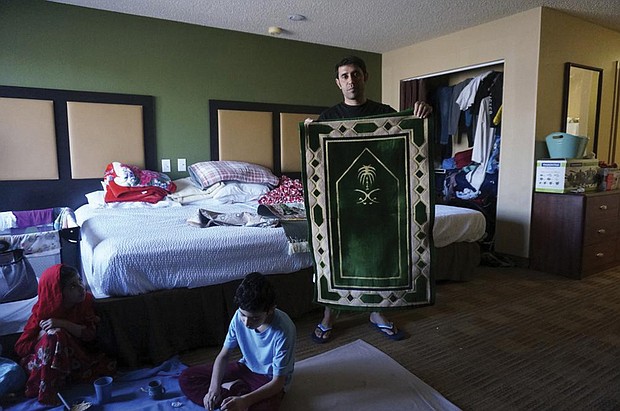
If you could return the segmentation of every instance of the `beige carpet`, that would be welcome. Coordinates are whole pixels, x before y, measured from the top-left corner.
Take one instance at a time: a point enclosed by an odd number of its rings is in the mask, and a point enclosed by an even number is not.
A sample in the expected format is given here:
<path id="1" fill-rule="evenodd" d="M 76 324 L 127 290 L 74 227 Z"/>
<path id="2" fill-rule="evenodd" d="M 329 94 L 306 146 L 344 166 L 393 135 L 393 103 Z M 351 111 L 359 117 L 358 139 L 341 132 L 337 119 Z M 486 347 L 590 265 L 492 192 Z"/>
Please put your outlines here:
<path id="1" fill-rule="evenodd" d="M 441 394 L 411 373 L 386 354 L 361 339 L 296 363 L 293 383 L 282 404 L 281 411 L 296 411 L 353 410 L 357 411 L 408 410 L 460 410 L 456 406 L 444 398 Z"/>
<path id="2" fill-rule="evenodd" d="M 390 312 L 389 316 L 407 335 L 406 339 L 396 342 L 387 339 L 369 325 L 367 313 L 342 313 L 334 327 L 333 341 L 326 344 L 315 344 L 309 336 L 322 316 L 321 308 L 295 320 L 298 334 L 296 352 L 297 362 L 362 339 L 388 355 L 409 371 L 433 387 L 454 404 L 466 411 L 555 411 L 560 410 L 583 411 L 620 411 L 620 267 L 577 280 L 516 267 L 510 268 L 479 267 L 470 282 L 444 282 L 438 285 L 435 305 L 418 309 Z M 207 347 L 182 355 L 187 364 L 212 362 L 220 347 Z M 347 411 L 352 408 L 342 407 L 339 411 Z"/>

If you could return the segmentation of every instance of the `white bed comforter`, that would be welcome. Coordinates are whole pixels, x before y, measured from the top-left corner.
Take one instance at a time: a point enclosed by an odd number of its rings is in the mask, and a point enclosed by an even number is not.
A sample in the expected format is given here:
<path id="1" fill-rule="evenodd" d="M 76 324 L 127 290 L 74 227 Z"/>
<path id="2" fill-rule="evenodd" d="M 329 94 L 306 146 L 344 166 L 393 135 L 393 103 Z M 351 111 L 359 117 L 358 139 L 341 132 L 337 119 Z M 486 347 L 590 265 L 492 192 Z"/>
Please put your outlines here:
<path id="1" fill-rule="evenodd" d="M 196 216 L 199 208 L 208 208 L 214 211 L 227 212 L 255 211 L 254 207 L 242 204 L 224 205 L 215 202 L 208 204 L 150 208 L 100 208 L 86 204 L 75 211 L 81 230 L 81 254 L 85 280 L 95 297 L 136 295 L 164 289 L 208 286 L 243 278 L 247 273 L 255 271 L 267 274 L 288 273 L 297 271 L 312 265 L 311 253 L 288 254 L 288 242 L 282 228 L 216 227 L 200 228 L 187 224 L 187 219 Z M 484 216 L 476 211 L 437 205 L 434 232 L 435 247 L 442 247 L 455 241 L 477 241 L 484 233 Z"/>
<path id="2" fill-rule="evenodd" d="M 444 205 L 435 205 L 435 222 L 433 228 L 433 234 L 434 246 L 438 248 L 443 247 L 455 242 L 474 242 L 480 240 L 484 236 L 486 228 L 486 220 L 484 216 L 481 212 L 475 210 Z"/>
<path id="3" fill-rule="evenodd" d="M 197 217 L 199 206 L 185 206 L 161 208 L 97 208 L 86 204 L 75 211 L 82 234 L 81 248 L 83 269 L 86 280 L 95 297 L 135 295 L 163 289 L 187 287 L 191 288 L 223 283 L 240 278 L 250 272 L 257 271 L 266 274 L 294 272 L 310 266 L 312 261 L 309 253 L 288 255 L 288 242 L 282 228 L 217 227 L 200 228 L 187 224 L 187 218 Z M 239 205 L 232 210 L 248 211 L 247 207 Z"/>

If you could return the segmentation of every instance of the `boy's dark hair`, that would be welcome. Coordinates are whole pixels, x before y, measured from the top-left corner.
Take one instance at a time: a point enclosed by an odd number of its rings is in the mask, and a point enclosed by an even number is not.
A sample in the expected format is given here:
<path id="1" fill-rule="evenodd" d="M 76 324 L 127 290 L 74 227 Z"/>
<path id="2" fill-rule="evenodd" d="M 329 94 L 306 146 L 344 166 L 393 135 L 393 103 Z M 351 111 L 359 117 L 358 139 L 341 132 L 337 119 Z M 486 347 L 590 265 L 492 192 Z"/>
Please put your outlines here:
<path id="1" fill-rule="evenodd" d="M 80 277 L 78 272 L 74 267 L 67 265 L 63 264 L 60 269 L 60 278 L 59 280 L 61 289 L 64 289 L 68 282 L 76 276 Z"/>
<path id="2" fill-rule="evenodd" d="M 360 58 L 356 56 L 349 56 L 344 58 L 339 62 L 335 65 L 335 78 L 338 78 L 338 73 L 339 67 L 347 65 L 354 65 L 360 68 L 364 74 L 367 74 L 366 65 L 364 61 Z"/>
<path id="3" fill-rule="evenodd" d="M 266 277 L 259 273 L 254 272 L 247 275 L 238 287 L 233 301 L 243 310 L 251 312 L 266 312 L 275 306 L 275 301 L 276 297 L 272 285 Z"/>

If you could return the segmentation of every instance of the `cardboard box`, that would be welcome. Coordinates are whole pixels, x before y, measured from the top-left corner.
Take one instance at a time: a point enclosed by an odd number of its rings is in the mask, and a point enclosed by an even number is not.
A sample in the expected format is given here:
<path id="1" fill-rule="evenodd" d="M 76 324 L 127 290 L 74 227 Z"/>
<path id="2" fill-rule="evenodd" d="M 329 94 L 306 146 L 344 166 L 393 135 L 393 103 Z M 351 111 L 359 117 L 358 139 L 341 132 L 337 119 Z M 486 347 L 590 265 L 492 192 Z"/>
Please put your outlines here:
<path id="1" fill-rule="evenodd" d="M 593 191 L 597 191 L 598 179 L 597 177 L 599 168 L 597 159 L 545 159 L 537 161 L 535 187 L 535 191 L 539 192 L 560 193 L 574 192 Z"/>

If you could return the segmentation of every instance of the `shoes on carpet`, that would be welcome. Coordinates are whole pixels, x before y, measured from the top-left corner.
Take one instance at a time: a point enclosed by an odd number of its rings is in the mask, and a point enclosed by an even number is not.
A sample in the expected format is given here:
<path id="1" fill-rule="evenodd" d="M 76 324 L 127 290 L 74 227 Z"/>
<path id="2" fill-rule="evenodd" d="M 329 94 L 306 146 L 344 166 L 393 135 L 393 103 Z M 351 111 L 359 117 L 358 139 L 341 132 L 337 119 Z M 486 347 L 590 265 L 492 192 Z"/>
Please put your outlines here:
<path id="1" fill-rule="evenodd" d="M 504 268 L 511 267 L 515 267 L 516 263 L 509 258 L 509 257 L 498 254 L 491 252 L 484 252 L 481 256 L 481 265 L 493 267 L 499 267 Z"/>
<path id="2" fill-rule="evenodd" d="M 322 325 L 324 324 L 320 323 L 319 322 L 314 330 L 311 335 L 313 341 L 320 344 L 325 343 L 331 340 L 331 334 L 332 328 L 328 328 Z"/>
<path id="3" fill-rule="evenodd" d="M 404 333 L 396 328 L 392 322 L 385 324 L 376 324 L 371 321 L 370 324 L 376 329 L 389 339 L 397 341 L 404 339 Z"/>

